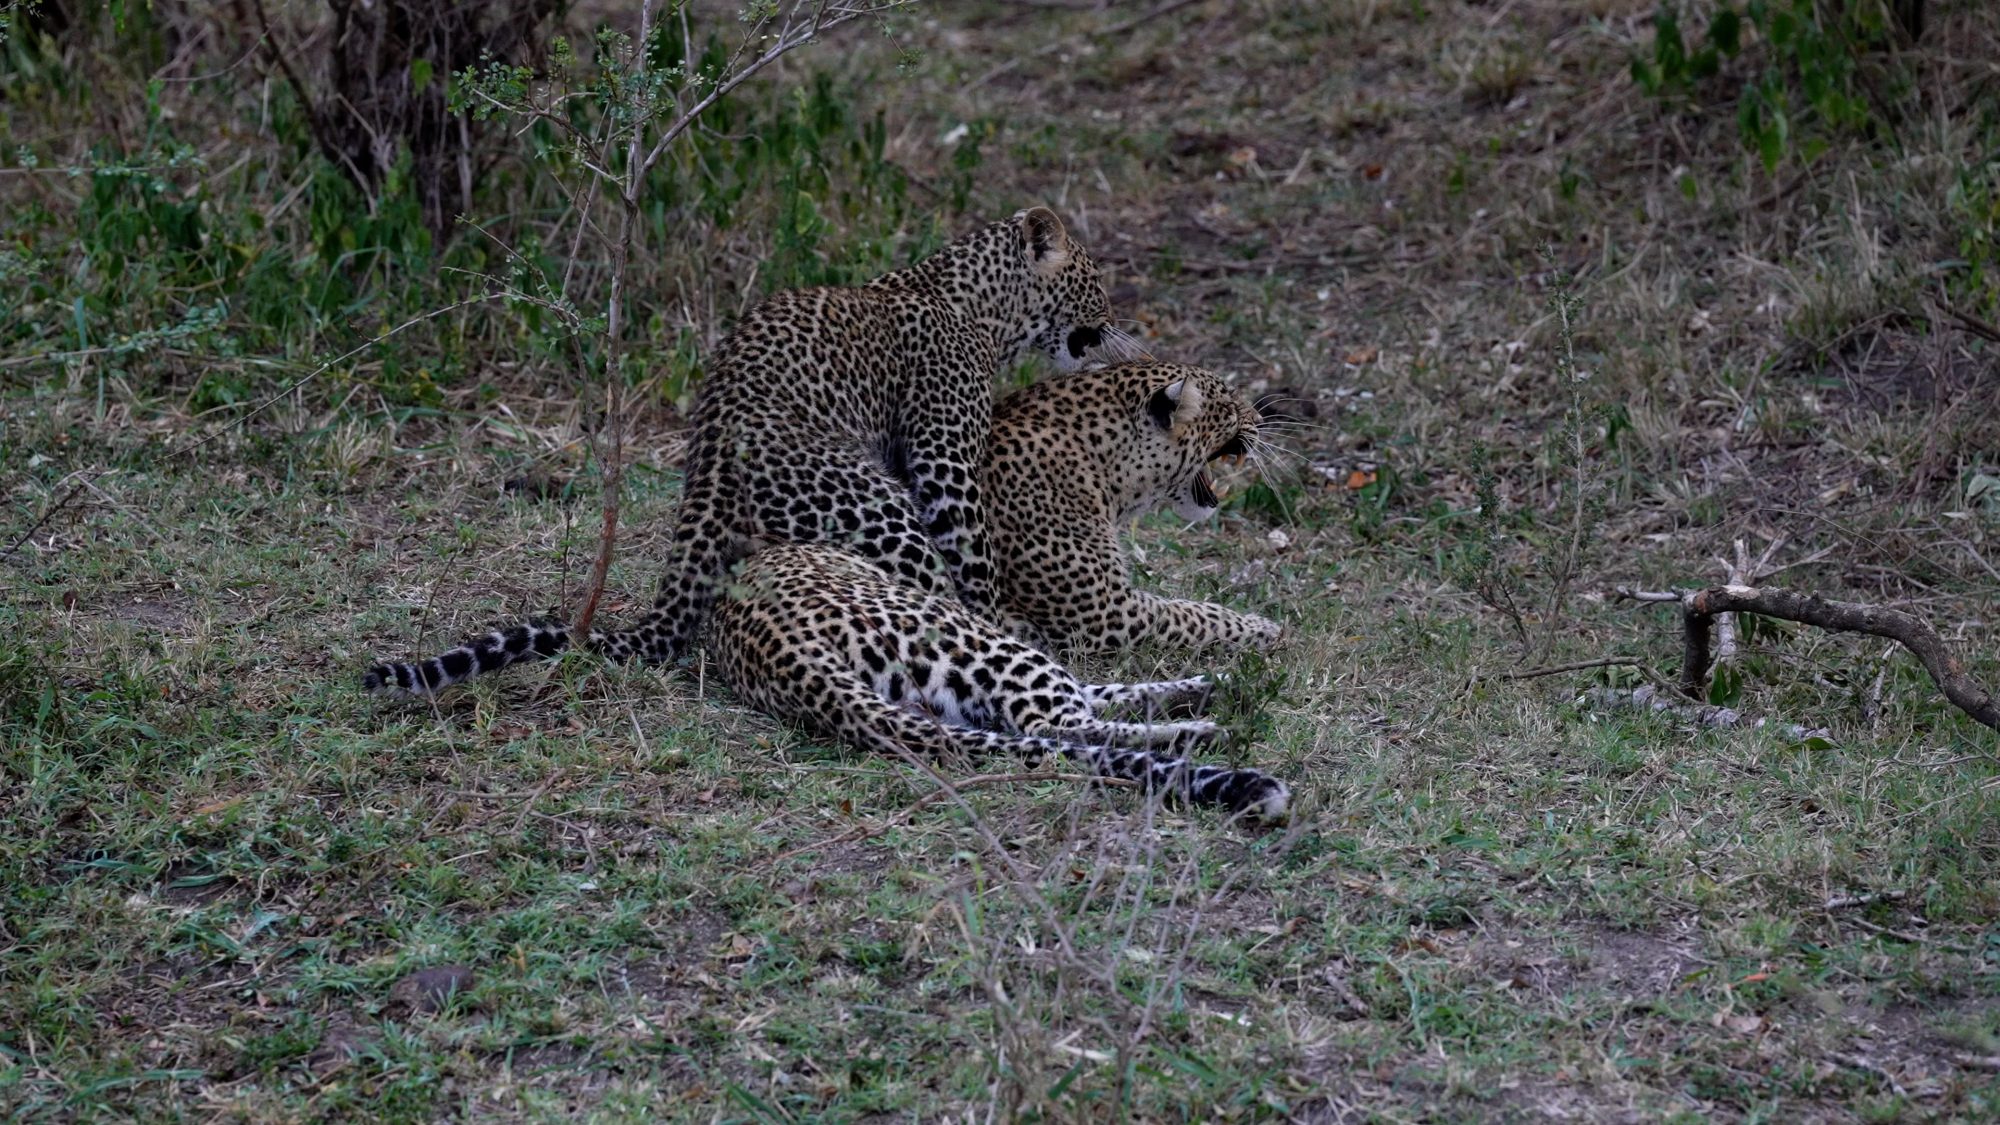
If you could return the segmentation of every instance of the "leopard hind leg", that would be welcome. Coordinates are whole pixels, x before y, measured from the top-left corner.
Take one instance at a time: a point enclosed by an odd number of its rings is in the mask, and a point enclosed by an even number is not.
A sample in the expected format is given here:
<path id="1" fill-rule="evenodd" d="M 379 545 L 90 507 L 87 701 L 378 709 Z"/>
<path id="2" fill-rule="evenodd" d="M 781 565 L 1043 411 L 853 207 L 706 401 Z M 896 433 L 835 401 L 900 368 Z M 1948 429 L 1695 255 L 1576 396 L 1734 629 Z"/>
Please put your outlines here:
<path id="1" fill-rule="evenodd" d="M 1182 711 L 1198 714 L 1205 710 L 1215 685 L 1213 681 L 1203 675 L 1178 680 L 1134 683 L 1079 684 L 1093 714 L 1135 710 L 1146 716 Z"/>
<path id="2" fill-rule="evenodd" d="M 974 760 L 994 755 L 1015 755 L 1037 764 L 1053 758 L 1078 763 L 1096 775 L 1137 782 L 1144 791 L 1178 803 L 1217 805 L 1267 821 L 1284 818 L 1290 793 L 1282 781 L 1259 770 L 1195 764 L 1183 757 L 1074 741 L 1085 730 L 1122 739 L 1185 740 L 1186 732 L 1175 728 L 1207 724 L 1162 724 L 1153 734 L 1134 724 L 1087 724 L 1062 728 L 1058 735 L 1005 733 L 952 726 L 884 699 L 861 681 L 843 679 L 832 683 L 833 713 L 786 708 L 778 712 L 784 717 L 823 729 L 855 745 L 899 757 L 908 752 L 934 757 L 961 756 Z"/>
<path id="3" fill-rule="evenodd" d="M 1191 804 L 1216 804 L 1270 823 L 1284 819 L 1289 811 L 1290 789 L 1280 779 L 1255 768 L 1198 764 L 1185 757 L 1171 757 L 1144 750 L 1070 745 L 1064 753 L 1075 759 L 1087 762 L 1096 774 L 1136 781 L 1148 792 L 1163 795 L 1167 800 Z"/>

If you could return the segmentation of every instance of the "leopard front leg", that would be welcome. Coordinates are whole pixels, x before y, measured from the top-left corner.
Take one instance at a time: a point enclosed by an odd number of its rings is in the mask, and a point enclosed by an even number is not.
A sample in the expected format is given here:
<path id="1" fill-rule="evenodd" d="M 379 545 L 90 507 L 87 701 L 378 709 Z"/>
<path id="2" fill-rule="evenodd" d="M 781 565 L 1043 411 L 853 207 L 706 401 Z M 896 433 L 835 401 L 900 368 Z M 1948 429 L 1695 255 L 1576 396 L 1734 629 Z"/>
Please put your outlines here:
<path id="1" fill-rule="evenodd" d="M 984 375 L 979 378 L 980 398 L 953 408 L 932 405 L 906 421 L 907 468 L 911 493 L 930 538 L 953 577 L 961 601 L 979 615 L 991 617 L 996 603 L 992 564 L 977 468 L 984 458 L 991 411 Z"/>
<path id="2" fill-rule="evenodd" d="M 1113 628 L 1107 632 L 1121 636 L 1126 644 L 1151 640 L 1189 649 L 1224 648 L 1248 648 L 1268 652 L 1283 636 L 1280 625 L 1263 617 L 1239 612 L 1213 603 L 1161 597 L 1142 590 L 1126 590 L 1111 611 Z"/>

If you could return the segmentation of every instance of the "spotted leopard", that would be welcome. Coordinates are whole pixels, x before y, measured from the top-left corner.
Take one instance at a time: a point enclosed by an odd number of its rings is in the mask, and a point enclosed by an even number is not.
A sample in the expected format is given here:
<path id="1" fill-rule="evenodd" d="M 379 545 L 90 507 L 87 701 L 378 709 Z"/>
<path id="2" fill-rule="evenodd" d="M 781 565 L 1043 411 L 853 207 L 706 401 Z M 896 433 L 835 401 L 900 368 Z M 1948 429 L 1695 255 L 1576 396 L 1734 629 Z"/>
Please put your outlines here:
<path id="1" fill-rule="evenodd" d="M 1050 210 L 1036 206 L 954 241 L 919 263 L 861 286 L 812 288 L 777 294 L 746 315 L 719 347 L 694 405 L 675 530 L 653 609 L 630 629 L 591 633 L 588 644 L 614 659 L 671 663 L 687 653 L 730 566 L 760 544 L 837 541 L 917 588 L 952 591 L 976 611 L 992 610 L 992 577 L 978 473 L 989 436 L 994 370 L 1032 350 L 1048 355 L 1060 369 L 1076 368 L 1109 328 L 1103 285 L 1094 262 Z M 416 666 L 432 689 L 474 673 L 556 652 L 532 645 L 493 665 L 486 655 L 470 662 L 452 653 Z M 380 667 L 367 674 L 370 689 L 393 685 Z"/>
<path id="2" fill-rule="evenodd" d="M 592 638 L 592 645 L 615 658 L 671 663 L 691 645 L 728 568 L 760 544 L 837 541 L 916 588 L 955 592 L 972 609 L 988 612 L 994 601 L 979 471 L 990 430 L 993 374 L 998 366 L 1037 350 L 1065 369 L 1077 367 L 1108 326 L 1107 305 L 1099 270 L 1053 212 L 1037 206 L 963 237 L 915 265 L 856 288 L 813 288 L 776 295 L 746 316 L 720 345 L 692 412 L 684 485 L 670 555 L 652 611 L 635 627 Z"/>
<path id="3" fill-rule="evenodd" d="M 1134 587 L 1117 530 L 1140 515 L 1165 505 L 1190 522 L 1212 517 L 1220 504 L 1206 467 L 1215 460 L 1249 455 L 1261 448 L 1258 411 L 1212 372 L 1182 364 L 1142 362 L 1085 370 L 1044 380 L 1011 394 L 996 407 L 991 444 L 983 472 L 1000 597 L 1009 631 L 1067 652 L 1100 652 L 1142 642 L 1189 648 L 1269 648 L 1280 638 L 1281 627 L 1266 618 L 1203 602 L 1166 598 Z"/>
<path id="4" fill-rule="evenodd" d="M 946 593 L 914 589 L 860 556 L 827 544 L 781 544 L 761 549 L 740 563 L 724 587 L 707 631 L 707 649 L 737 698 L 779 719 L 867 749 L 888 753 L 973 758 L 1010 753 L 1036 762 L 1054 756 L 1080 763 L 1099 776 L 1127 779 L 1170 801 L 1217 805 L 1267 821 L 1284 817 L 1290 794 L 1283 782 L 1258 769 L 1195 764 L 1184 752 L 1223 739 L 1221 728 L 1206 720 L 1142 723 L 1107 720 L 1100 713 L 1116 708 L 1160 709 L 1206 698 L 1211 684 L 1201 677 L 1156 683 L 1094 685 L 1081 682 L 1045 652 L 1000 630 Z M 506 663 L 555 653 L 567 645 L 568 631 L 559 621 L 537 621 L 487 635 L 441 656 L 447 675 L 466 672 L 479 660 Z M 414 694 L 426 691 L 419 665 L 387 665 L 383 683 Z"/>
<path id="5" fill-rule="evenodd" d="M 1221 646 L 1267 648 L 1279 638 L 1280 626 L 1264 618 L 1208 603 L 1164 598 L 1135 588 L 1117 538 L 1120 524 L 1164 504 L 1191 521 L 1211 516 L 1219 504 L 1205 466 L 1218 458 L 1243 455 L 1258 443 L 1259 413 L 1211 372 L 1191 366 L 1148 361 L 1082 370 L 1042 381 L 1005 397 L 996 411 L 991 440 L 979 476 L 986 486 L 1004 623 L 1011 634 L 1047 647 L 1097 652 L 1148 640 L 1191 648 Z M 366 689 L 424 693 L 517 663 L 552 656 L 570 644 L 571 632 L 560 619 L 546 618 L 476 637 L 427 661 L 376 664 L 363 677 Z M 845 547 L 917 590 L 946 592 L 870 550 Z M 594 633 L 589 646 L 617 659 L 643 655 Z"/>
<path id="6" fill-rule="evenodd" d="M 1262 771 L 1193 764 L 1180 752 L 1220 735 L 1210 723 L 1137 724 L 1103 721 L 1097 712 L 1116 704 L 1154 704 L 1207 690 L 1205 680 L 1102 686 L 1083 684 L 1047 653 L 980 618 L 942 590 L 915 587 L 881 562 L 830 544 L 781 544 L 763 548 L 736 566 L 708 631 L 708 649 L 738 698 L 777 717 L 868 749 L 932 753 L 1062 755 L 1104 775 L 1130 779 L 1173 799 L 1222 805 L 1267 819 L 1282 816 L 1290 796 L 1283 783 Z M 1010 608 L 1041 623 L 1040 632 L 1077 638 L 1077 626 L 1107 630 L 1098 640 L 1117 643 L 1150 637 L 1191 642 L 1216 641 L 1233 624 L 1257 644 L 1278 632 L 1274 624 L 1221 608 L 1136 594 L 1118 556 L 1115 521 L 1164 502 L 1189 517 L 1211 514 L 1216 503 L 1203 466 L 1254 444 L 1257 415 L 1208 371 L 1150 362 L 1079 372 L 1021 391 L 1001 404 L 985 475 L 1002 591 Z M 368 687 L 419 693 L 523 660 L 553 655 L 568 644 L 570 633 L 560 621 L 543 620 L 481 636 L 426 662 L 380 665 L 368 673 Z M 1063 479 L 1072 485 L 1052 491 L 1013 488 L 1017 468 L 1022 479 Z M 1160 628 L 1148 631 L 1132 617 L 1150 607 L 1163 615 Z M 1067 599 L 1020 595 L 1038 589 L 1066 591 Z M 1109 598 L 1109 608 L 1078 603 Z"/>
<path id="7" fill-rule="evenodd" d="M 1190 697 L 1206 699 L 1209 683 L 1199 678 L 1159 683 L 1096 685 L 1082 683 L 1049 655 L 977 616 L 946 594 L 914 590 L 854 555 L 824 544 L 790 544 L 761 550 L 746 561 L 722 598 L 708 643 L 725 680 L 740 699 L 772 715 L 870 750 L 968 758 L 1008 753 L 1038 761 L 1054 755 L 1081 763 L 1098 775 L 1131 780 L 1169 800 L 1218 805 L 1268 821 L 1284 816 L 1290 795 L 1283 782 L 1257 769 L 1195 764 L 1184 752 L 1221 739 L 1224 732 L 1207 720 L 1140 723 L 1107 720 L 1099 713 L 1120 706 L 1162 707 Z"/>

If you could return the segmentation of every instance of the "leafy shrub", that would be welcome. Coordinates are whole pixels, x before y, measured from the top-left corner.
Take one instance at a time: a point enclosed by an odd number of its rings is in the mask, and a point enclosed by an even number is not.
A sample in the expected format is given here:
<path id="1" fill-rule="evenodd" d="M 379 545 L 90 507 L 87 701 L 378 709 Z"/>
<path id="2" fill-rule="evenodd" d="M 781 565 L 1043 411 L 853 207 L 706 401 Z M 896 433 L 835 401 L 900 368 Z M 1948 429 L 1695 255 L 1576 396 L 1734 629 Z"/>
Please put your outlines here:
<path id="1" fill-rule="evenodd" d="M 1909 25 L 1880 0 L 1748 0 L 1744 3 L 1722 2 L 1711 11 L 1704 32 L 1691 38 L 1682 31 L 1683 7 L 1663 1 L 1655 12 L 1652 54 L 1632 59 L 1632 77 L 1648 94 L 1664 99 L 1690 100 L 1723 70 L 1723 61 L 1753 52 L 1762 66 L 1744 81 L 1737 103 L 1737 119 L 1744 144 L 1773 172 L 1788 156 L 1812 162 L 1834 134 L 1892 132 L 1888 106 L 1873 93 L 1881 85 L 1901 82 L 1893 63 L 1875 59 L 1901 27 L 1907 34 Z"/>

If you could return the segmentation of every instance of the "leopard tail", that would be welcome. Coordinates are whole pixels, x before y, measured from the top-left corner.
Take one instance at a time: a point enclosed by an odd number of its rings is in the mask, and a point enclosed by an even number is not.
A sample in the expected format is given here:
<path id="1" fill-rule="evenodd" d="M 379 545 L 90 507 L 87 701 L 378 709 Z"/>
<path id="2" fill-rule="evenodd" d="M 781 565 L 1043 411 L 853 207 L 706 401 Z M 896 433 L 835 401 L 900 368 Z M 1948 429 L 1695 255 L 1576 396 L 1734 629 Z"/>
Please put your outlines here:
<path id="1" fill-rule="evenodd" d="M 474 637 L 434 657 L 420 661 L 382 663 L 369 668 L 362 679 L 365 690 L 372 692 L 399 692 L 415 695 L 428 695 L 477 675 L 497 671 L 512 664 L 552 657 L 571 644 L 571 631 L 565 623 L 554 619 L 538 619 Z"/>

